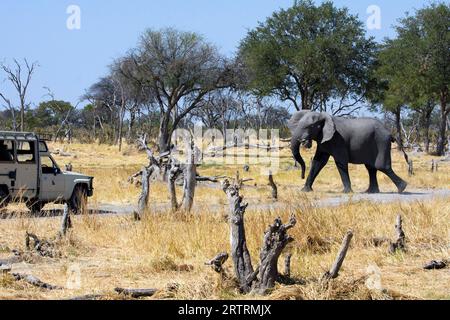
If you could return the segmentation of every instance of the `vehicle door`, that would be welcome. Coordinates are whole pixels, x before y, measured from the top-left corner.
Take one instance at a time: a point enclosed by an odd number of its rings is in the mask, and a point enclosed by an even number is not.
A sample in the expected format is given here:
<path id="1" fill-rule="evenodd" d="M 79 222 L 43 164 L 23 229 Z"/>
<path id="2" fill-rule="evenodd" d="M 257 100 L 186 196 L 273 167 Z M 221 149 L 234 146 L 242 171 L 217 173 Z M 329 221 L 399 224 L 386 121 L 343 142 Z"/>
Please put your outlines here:
<path id="1" fill-rule="evenodd" d="M 17 167 L 16 180 L 13 195 L 15 197 L 28 199 L 32 199 L 37 196 L 38 184 L 39 183 L 38 178 L 39 171 L 38 162 L 39 161 L 38 157 L 37 142 L 32 140 L 18 140 L 16 142 L 16 159 Z"/>
<path id="2" fill-rule="evenodd" d="M 41 155 L 40 161 L 41 165 L 41 178 L 40 195 L 40 199 L 50 202 L 57 202 L 63 198 L 65 189 L 65 181 L 63 173 L 57 165 L 53 158 L 47 155 Z"/>

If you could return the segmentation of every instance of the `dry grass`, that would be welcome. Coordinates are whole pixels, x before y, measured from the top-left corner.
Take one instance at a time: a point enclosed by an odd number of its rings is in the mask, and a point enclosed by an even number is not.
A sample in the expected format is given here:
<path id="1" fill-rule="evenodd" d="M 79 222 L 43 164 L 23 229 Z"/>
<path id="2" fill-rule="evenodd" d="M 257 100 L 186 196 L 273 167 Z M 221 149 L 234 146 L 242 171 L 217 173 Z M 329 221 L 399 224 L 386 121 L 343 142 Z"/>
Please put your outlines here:
<path id="1" fill-rule="evenodd" d="M 281 200 L 289 206 L 286 210 L 256 211 L 249 207 L 246 217 L 247 240 L 255 265 L 258 257 L 264 231 L 276 216 L 281 216 L 285 222 L 293 212 L 300 221 L 291 232 L 296 241 L 287 248 L 293 255 L 291 273 L 295 278 L 307 280 L 307 285 L 279 286 L 268 298 L 281 299 L 449 299 L 450 274 L 448 270 L 424 271 L 421 266 L 430 260 L 449 258 L 450 228 L 450 198 L 432 201 L 403 204 L 397 203 L 379 205 L 367 202 L 353 203 L 331 208 L 312 208 L 310 200 L 319 197 L 335 196 L 342 187 L 334 165 L 328 165 L 314 188 L 320 192 L 304 196 L 299 190 L 298 171 L 284 171 L 292 163 L 286 151 L 281 164 L 282 170 L 274 177 L 280 186 Z M 223 282 L 203 263 L 222 251 L 229 251 L 229 232 L 223 210 L 210 209 L 210 203 L 226 203 L 222 191 L 200 186 L 196 198 L 200 208 L 195 216 L 176 215 L 165 213 L 150 216 L 144 221 L 134 222 L 131 216 L 80 216 L 74 218 L 74 229 L 66 242 L 60 244 L 61 258 L 53 259 L 43 258 L 33 263 L 16 264 L 13 271 L 32 274 L 49 283 L 66 286 L 79 270 L 80 287 L 56 291 L 41 290 L 13 280 L 8 276 L 0 276 L 0 299 L 57 299 L 95 293 L 108 293 L 108 298 L 115 299 L 119 297 L 110 294 L 114 287 L 147 288 L 161 288 L 155 299 L 239 299 L 256 298 L 239 295 L 232 282 Z M 72 162 L 76 170 L 94 174 L 96 181 L 95 203 L 135 203 L 139 190 L 126 184 L 126 178 L 145 163 L 145 156 L 130 148 L 129 154 L 113 156 L 115 147 L 89 146 L 71 145 L 64 150 L 75 153 L 77 158 L 57 158 L 60 163 Z M 54 237 L 59 227 L 59 218 L 31 219 L 23 217 L 17 219 L 0 221 L 0 259 L 11 256 L 7 248 L 23 248 L 24 233 L 29 231 L 48 238 Z M 431 157 L 415 160 L 416 176 L 410 179 L 411 188 L 447 188 L 450 177 L 449 167 L 442 166 L 438 174 L 428 174 Z M 339 278 L 326 289 L 317 285 L 316 281 L 333 262 L 343 236 L 348 229 L 353 229 L 355 237 Z M 409 250 L 402 254 L 391 255 L 387 253 L 387 244 L 377 248 L 369 243 L 373 237 L 394 237 L 394 222 L 398 212 L 403 215 Z M 270 194 L 264 177 L 254 167 L 247 176 L 254 178 L 258 188 L 243 189 L 243 194 L 251 203 L 266 202 Z M 355 192 L 367 189 L 368 176 L 360 167 L 351 167 Z M 200 170 L 203 175 L 233 175 L 240 166 L 217 167 L 210 165 Z M 168 201 L 165 185 L 155 184 L 152 189 L 151 202 L 164 202 Z M 380 290 L 368 289 L 365 283 L 378 268 L 381 279 Z M 406 166 L 399 155 L 395 154 L 395 167 L 399 174 L 406 177 Z M 384 191 L 394 191 L 394 186 L 384 178 L 379 183 Z M 227 273 L 232 274 L 231 264 L 229 260 Z M 102 154 L 104 158 L 96 158 L 95 154 Z M 168 291 L 168 286 L 177 288 Z M 304 152 L 307 160 L 311 156 Z"/>

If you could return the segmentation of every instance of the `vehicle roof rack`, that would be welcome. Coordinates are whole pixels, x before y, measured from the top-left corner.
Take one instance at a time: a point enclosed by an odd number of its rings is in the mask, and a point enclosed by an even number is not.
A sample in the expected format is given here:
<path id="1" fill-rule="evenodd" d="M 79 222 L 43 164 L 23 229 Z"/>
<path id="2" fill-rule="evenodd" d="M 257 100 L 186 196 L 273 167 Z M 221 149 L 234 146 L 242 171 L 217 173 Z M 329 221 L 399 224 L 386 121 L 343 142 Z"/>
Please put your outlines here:
<path id="1" fill-rule="evenodd" d="M 37 135 L 35 133 L 27 132 L 22 132 L 4 131 L 0 131 L 0 138 L 7 139 L 22 139 L 26 140 L 27 139 L 31 139 L 35 140 L 37 139 Z"/>
<path id="2" fill-rule="evenodd" d="M 53 139 L 53 134 L 45 133 L 38 133 L 37 135 L 39 139 L 39 140 L 44 141 L 52 141 Z"/>

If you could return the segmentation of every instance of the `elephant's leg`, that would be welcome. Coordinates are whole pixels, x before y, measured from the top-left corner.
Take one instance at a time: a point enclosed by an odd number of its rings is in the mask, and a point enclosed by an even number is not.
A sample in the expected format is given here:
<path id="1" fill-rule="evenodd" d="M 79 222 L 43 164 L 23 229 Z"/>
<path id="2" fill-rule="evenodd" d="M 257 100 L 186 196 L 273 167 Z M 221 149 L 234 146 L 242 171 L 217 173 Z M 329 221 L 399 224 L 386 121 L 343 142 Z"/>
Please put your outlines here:
<path id="1" fill-rule="evenodd" d="M 379 170 L 381 171 L 389 177 L 397 187 L 398 188 L 398 192 L 401 193 L 406 189 L 407 185 L 407 184 L 405 181 L 395 174 L 395 173 L 391 168 L 387 169 Z"/>
<path id="2" fill-rule="evenodd" d="M 302 191 L 307 192 L 308 192 L 312 191 L 312 187 L 316 178 L 321 171 L 326 165 L 327 164 L 330 157 L 330 155 L 323 153 L 317 153 L 313 159 L 309 176 L 308 177 L 305 186 Z"/>
<path id="3" fill-rule="evenodd" d="M 370 181 L 369 189 L 365 192 L 368 193 L 378 193 L 380 192 L 378 183 L 377 178 L 377 172 L 378 170 L 374 168 L 367 165 L 366 166 L 366 167 L 369 173 Z"/>
<path id="4" fill-rule="evenodd" d="M 349 193 L 353 192 L 352 190 L 351 183 L 348 170 L 348 163 L 338 162 L 336 160 L 336 165 L 340 174 L 344 187 L 344 193 Z"/>

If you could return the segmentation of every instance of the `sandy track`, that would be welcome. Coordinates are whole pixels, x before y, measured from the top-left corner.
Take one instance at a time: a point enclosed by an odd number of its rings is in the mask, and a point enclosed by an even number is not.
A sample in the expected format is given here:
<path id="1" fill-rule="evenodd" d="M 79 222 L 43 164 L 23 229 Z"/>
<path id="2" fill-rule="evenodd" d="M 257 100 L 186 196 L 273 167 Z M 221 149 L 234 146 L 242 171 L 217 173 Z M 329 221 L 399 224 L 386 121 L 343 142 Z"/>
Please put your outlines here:
<path id="1" fill-rule="evenodd" d="M 434 199 L 450 197 L 450 189 L 443 189 L 439 190 L 431 189 L 423 189 L 404 193 L 403 194 L 393 193 L 382 193 L 376 194 L 356 193 L 354 194 L 311 201 L 311 205 L 318 207 L 329 207 L 338 206 L 349 202 L 353 203 L 357 202 L 366 201 L 382 204 L 400 202 L 430 201 Z M 132 212 L 136 210 L 136 206 L 125 205 L 103 204 L 97 208 L 101 211 L 119 214 L 124 214 Z M 287 208 L 289 205 L 282 202 L 278 202 L 276 203 L 250 203 L 249 210 L 270 210 Z M 149 207 L 155 211 L 162 211 L 170 209 L 168 205 L 162 204 L 154 204 Z M 209 207 L 213 210 L 220 209 L 226 206 L 213 204 Z M 194 210 L 199 209 L 199 206 L 194 205 Z"/>
<path id="2" fill-rule="evenodd" d="M 330 207 L 342 205 L 348 203 L 355 203 L 363 201 L 368 201 L 374 203 L 382 204 L 399 202 L 403 203 L 412 202 L 432 201 L 434 199 L 450 198 L 450 189 L 422 189 L 401 194 L 395 193 L 385 193 L 373 194 L 357 193 L 349 195 L 328 198 L 317 200 L 311 200 L 310 205 L 317 207 Z M 108 204 L 107 203 L 89 207 L 89 214 L 106 215 L 124 215 L 133 213 L 138 208 L 134 205 Z M 268 210 L 279 210 L 292 208 L 292 204 L 280 202 L 272 203 L 254 203 L 250 202 L 249 210 L 263 211 Z M 62 205 L 51 210 L 43 210 L 38 217 L 50 217 L 61 216 L 63 212 Z M 163 212 L 171 209 L 168 204 L 156 203 L 150 205 L 150 209 L 154 212 Z M 0 215 L 0 219 L 8 219 L 17 217 L 16 212 L 3 211 Z M 207 207 L 212 211 L 216 211 L 226 209 L 227 205 L 212 204 Z M 194 205 L 193 211 L 200 211 L 206 204 Z M 299 205 L 304 205 L 304 202 Z"/>

